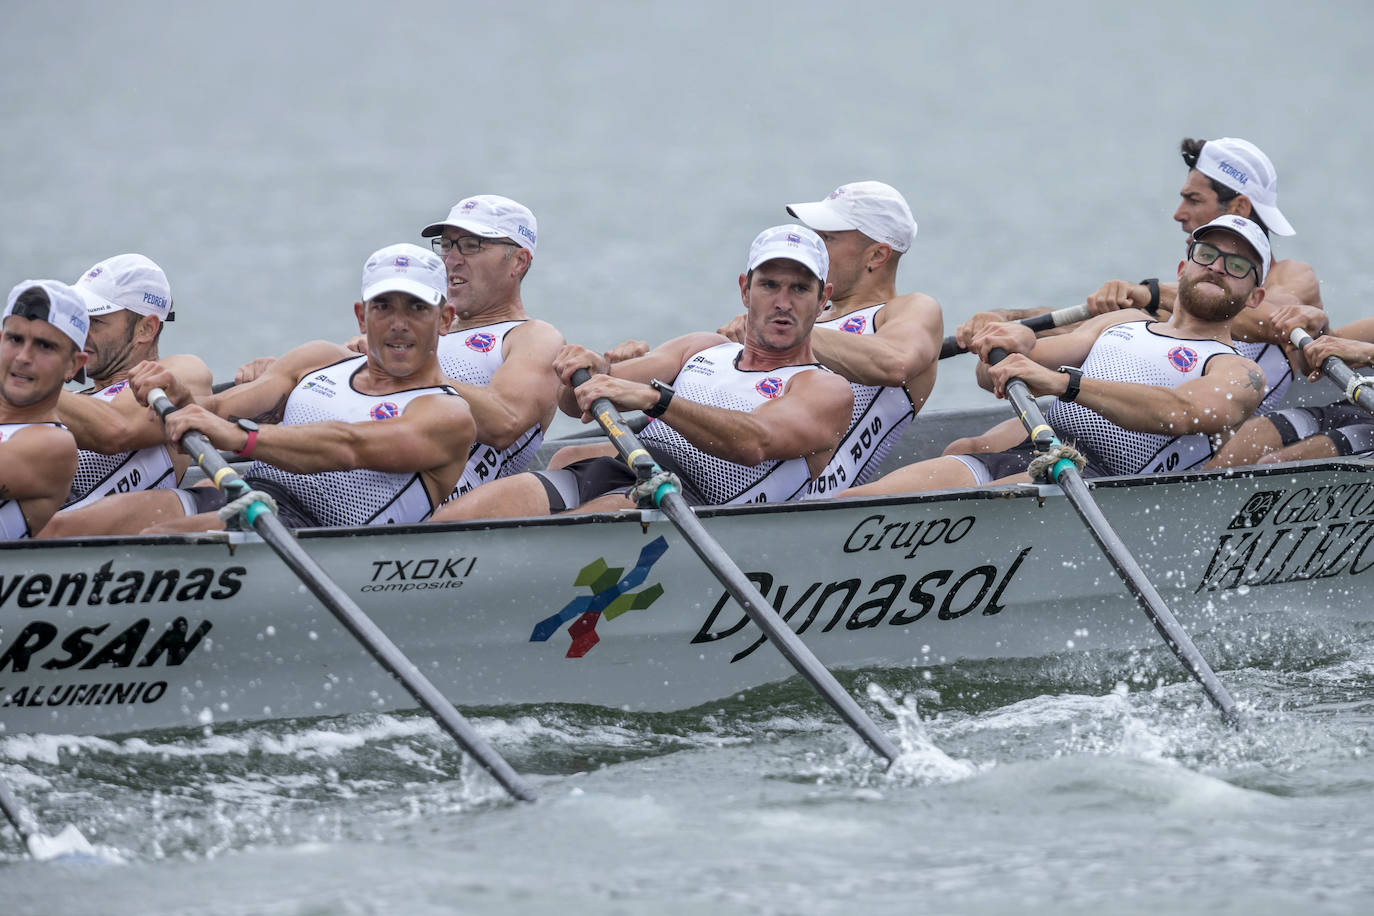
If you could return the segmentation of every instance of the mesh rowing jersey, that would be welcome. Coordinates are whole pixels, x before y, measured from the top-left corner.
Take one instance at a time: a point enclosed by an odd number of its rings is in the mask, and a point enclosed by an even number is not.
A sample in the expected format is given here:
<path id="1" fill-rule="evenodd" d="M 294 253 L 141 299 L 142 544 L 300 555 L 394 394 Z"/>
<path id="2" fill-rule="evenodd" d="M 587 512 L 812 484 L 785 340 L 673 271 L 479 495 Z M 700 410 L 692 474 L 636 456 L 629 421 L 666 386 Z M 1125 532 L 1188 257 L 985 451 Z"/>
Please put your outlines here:
<path id="1" fill-rule="evenodd" d="M 1205 462 L 1212 454 L 1208 436 L 1201 433 L 1177 436 L 1138 432 L 1124 429 L 1078 403 L 1054 400 L 1045 417 L 1060 437 L 1088 454 L 1095 463 L 1112 474 L 1129 475 L 1189 469 Z M 1088 378 L 1173 388 L 1202 376 L 1210 359 L 1219 355 L 1238 355 L 1235 348 L 1212 340 L 1168 337 L 1149 329 L 1156 322 L 1141 320 L 1115 325 L 1099 335 L 1081 369 Z"/>
<path id="2" fill-rule="evenodd" d="M 439 338 L 438 357 L 442 371 L 448 377 L 466 384 L 485 387 L 504 362 L 503 343 L 506 335 L 526 320 L 520 319 L 451 332 Z M 543 426 L 537 423 L 522 434 L 507 449 L 499 450 L 477 441 L 472 445 L 466 465 L 449 499 L 455 498 L 483 483 L 522 472 L 534 459 L 543 440 Z"/>
<path id="3" fill-rule="evenodd" d="M 1266 391 L 1256 411 L 1256 415 L 1276 410 L 1283 399 L 1293 378 L 1293 372 L 1286 355 L 1280 346 L 1265 342 L 1252 342 L 1236 341 L 1235 348 L 1241 355 L 1256 362 L 1260 367 L 1266 381 Z"/>
<path id="4" fill-rule="evenodd" d="M 28 538 L 32 535 L 19 500 L 0 500 L 0 540 Z M 47 425 L 65 428 L 59 423 L 43 422 L 39 423 L 20 423 L 0 424 L 0 442 L 7 441 L 20 430 L 27 427 Z"/>
<path id="5" fill-rule="evenodd" d="M 874 386 L 851 382 L 854 402 L 849 428 L 820 475 L 808 483 L 805 499 L 831 496 L 843 490 L 866 482 L 873 477 L 914 416 L 914 405 L 904 386 Z M 881 303 L 832 319 L 816 322 L 815 327 L 832 329 L 854 334 L 873 334 L 877 312 L 887 303 Z"/>
<path id="6" fill-rule="evenodd" d="M 118 493 L 176 487 L 176 480 L 173 462 L 166 446 L 160 444 L 132 451 L 109 455 L 85 449 L 78 449 L 78 467 L 69 496 L 63 505 L 62 510 L 83 508 L 106 496 Z M 108 403 L 127 386 L 127 380 L 121 380 L 88 395 Z"/>
<path id="7" fill-rule="evenodd" d="M 361 469 L 301 474 L 285 471 L 261 461 L 255 461 L 244 475 L 247 482 L 266 481 L 285 490 L 321 527 L 407 523 L 424 521 L 434 509 L 419 472 L 400 473 Z M 437 394 L 458 395 L 448 386 L 424 387 L 380 395 L 367 395 L 353 388 L 353 377 L 365 366 L 367 356 L 359 356 L 313 371 L 299 382 L 288 397 L 281 425 L 293 425 L 327 421 L 358 422 L 383 422 L 400 416 L 408 404 L 418 397 Z"/>
<path id="8" fill-rule="evenodd" d="M 640 432 L 641 441 L 662 451 L 681 468 L 708 505 L 754 502 L 780 502 L 798 498 L 811 478 L 806 458 L 765 461 L 754 467 L 737 464 L 702 452 L 662 420 L 654 420 Z M 829 371 L 816 364 L 797 365 L 757 371 L 740 370 L 736 365 L 744 347 L 736 343 L 723 343 L 691 355 L 673 382 L 676 397 L 714 407 L 749 413 L 765 402 L 781 396 L 789 379 L 801 373 L 814 370 Z"/>

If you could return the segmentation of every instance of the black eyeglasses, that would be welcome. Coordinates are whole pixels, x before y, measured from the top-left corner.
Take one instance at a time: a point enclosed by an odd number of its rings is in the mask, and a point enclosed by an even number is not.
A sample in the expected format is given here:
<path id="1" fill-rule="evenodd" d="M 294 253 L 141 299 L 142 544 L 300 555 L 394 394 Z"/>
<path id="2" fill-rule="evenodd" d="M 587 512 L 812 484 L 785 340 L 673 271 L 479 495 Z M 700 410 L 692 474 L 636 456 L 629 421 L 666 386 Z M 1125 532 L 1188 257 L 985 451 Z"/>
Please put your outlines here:
<path id="1" fill-rule="evenodd" d="M 1224 253 L 1215 246 L 1196 239 L 1190 245 L 1188 251 L 1189 259 L 1200 265 L 1209 266 L 1221 257 L 1225 274 L 1241 280 L 1253 271 L 1258 284 L 1260 275 L 1258 265 L 1249 259 L 1240 255 Z"/>
<path id="2" fill-rule="evenodd" d="M 447 257 L 455 246 L 463 256 L 470 256 L 479 252 L 484 245 L 502 245 L 518 247 L 518 243 L 505 239 L 496 239 L 473 236 L 461 236 L 454 240 L 441 237 L 435 237 L 431 239 L 432 249 L 442 257 Z"/>

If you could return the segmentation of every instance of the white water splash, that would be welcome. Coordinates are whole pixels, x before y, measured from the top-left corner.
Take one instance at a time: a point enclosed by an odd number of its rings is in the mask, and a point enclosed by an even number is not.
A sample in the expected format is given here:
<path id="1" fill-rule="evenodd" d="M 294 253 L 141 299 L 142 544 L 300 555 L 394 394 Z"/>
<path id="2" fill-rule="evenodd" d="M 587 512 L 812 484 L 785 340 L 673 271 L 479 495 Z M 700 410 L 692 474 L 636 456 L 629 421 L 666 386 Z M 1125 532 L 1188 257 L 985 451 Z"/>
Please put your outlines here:
<path id="1" fill-rule="evenodd" d="M 919 715 L 915 694 L 903 695 L 900 702 L 895 700 L 879 685 L 870 682 L 867 689 L 868 697 L 879 704 L 892 716 L 897 727 L 896 743 L 899 749 L 899 756 L 891 764 L 885 776 L 889 781 L 901 785 L 954 782 L 968 778 L 979 772 L 979 766 L 968 760 L 952 758 L 934 743 Z"/>

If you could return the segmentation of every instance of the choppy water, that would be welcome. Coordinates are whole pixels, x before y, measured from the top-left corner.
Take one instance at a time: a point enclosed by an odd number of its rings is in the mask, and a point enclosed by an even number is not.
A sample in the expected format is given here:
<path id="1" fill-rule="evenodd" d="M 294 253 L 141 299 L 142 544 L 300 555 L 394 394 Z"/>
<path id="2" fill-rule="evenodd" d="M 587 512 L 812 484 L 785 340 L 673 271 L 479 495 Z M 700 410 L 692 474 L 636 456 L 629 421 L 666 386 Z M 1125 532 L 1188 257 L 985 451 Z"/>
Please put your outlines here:
<path id="1" fill-rule="evenodd" d="M 574 340 L 595 346 L 713 327 L 735 310 L 734 279 L 749 239 L 790 201 L 814 199 L 842 181 L 878 177 L 906 191 L 921 226 L 899 285 L 935 294 L 950 326 L 983 306 L 1073 303 L 1109 276 L 1169 275 L 1182 237 L 1169 219 L 1184 172 L 1175 152 L 1180 137 L 1246 136 L 1263 146 L 1279 167 L 1282 208 L 1301 233 L 1275 250 L 1314 263 L 1336 324 L 1366 313 L 1374 286 L 1366 224 L 1374 199 L 1368 168 L 1371 11 L 1359 2 L 1207 8 L 1175 1 L 1146 4 L 762 4 L 434 5 L 402 9 L 355 3 L 196 5 L 7 3 L 0 39 L 0 275 L 67 277 L 117 250 L 143 250 L 168 269 L 179 311 L 163 349 L 200 352 L 222 378 L 242 361 L 317 336 L 347 336 L 361 259 L 380 245 L 406 239 L 469 192 L 502 192 L 530 204 L 540 219 L 539 251 L 525 300 Z M 554 706 L 476 711 L 477 727 L 537 785 L 542 802 L 514 805 L 421 716 L 381 716 L 104 739 L 0 737 L 0 771 L 52 831 L 71 822 L 120 865 L 84 867 L 25 860 L 13 833 L 0 829 L 0 913 L 406 913 L 1365 912 L 1374 896 L 1374 767 L 1370 765 L 1374 656 L 1369 627 L 1293 633 L 1275 607 L 1269 641 L 1194 634 L 1250 717 L 1245 732 L 1226 730 L 1165 654 L 1063 657 L 844 674 L 907 753 L 889 776 L 804 687 L 788 683 L 673 716 Z M 942 370 L 936 404 L 980 403 L 963 366 Z"/>

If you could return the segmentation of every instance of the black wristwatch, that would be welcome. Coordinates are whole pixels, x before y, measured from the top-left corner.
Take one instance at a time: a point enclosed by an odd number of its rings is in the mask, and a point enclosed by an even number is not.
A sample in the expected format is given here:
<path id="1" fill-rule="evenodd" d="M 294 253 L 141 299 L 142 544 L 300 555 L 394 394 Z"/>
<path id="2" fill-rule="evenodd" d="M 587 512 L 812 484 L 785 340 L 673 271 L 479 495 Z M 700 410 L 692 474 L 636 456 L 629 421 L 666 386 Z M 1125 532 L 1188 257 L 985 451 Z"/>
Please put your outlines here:
<path id="1" fill-rule="evenodd" d="M 1073 402 L 1079 394 L 1083 374 L 1080 368 L 1068 366 L 1060 366 L 1057 371 L 1068 375 L 1068 382 L 1065 392 L 1059 396 L 1060 401 Z"/>
<path id="2" fill-rule="evenodd" d="M 675 393 L 674 388 L 669 384 L 655 378 L 650 381 L 649 385 L 660 393 L 657 403 L 642 411 L 651 418 L 660 418 L 667 409 Z"/>

